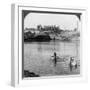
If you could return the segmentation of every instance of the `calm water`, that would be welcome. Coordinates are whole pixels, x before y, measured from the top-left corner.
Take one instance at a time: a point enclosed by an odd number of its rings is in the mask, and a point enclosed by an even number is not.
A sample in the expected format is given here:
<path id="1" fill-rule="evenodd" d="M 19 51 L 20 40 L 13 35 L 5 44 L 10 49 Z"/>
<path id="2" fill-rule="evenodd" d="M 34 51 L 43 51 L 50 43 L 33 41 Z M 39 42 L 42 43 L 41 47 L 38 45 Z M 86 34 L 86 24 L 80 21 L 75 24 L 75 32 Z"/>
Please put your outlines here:
<path id="1" fill-rule="evenodd" d="M 48 42 L 34 42 L 24 43 L 24 70 L 30 70 L 28 71 L 33 72 L 40 75 L 41 76 L 57 75 L 63 75 L 74 74 L 78 74 L 80 73 L 79 66 L 77 70 L 73 70 L 71 73 L 68 66 L 68 60 L 65 62 L 58 62 L 56 67 L 54 67 L 51 57 L 52 55 L 53 57 L 53 53 L 56 52 L 59 57 L 63 57 L 61 56 L 66 57 L 66 56 L 68 57 L 73 56 L 78 60 L 80 61 L 80 49 L 79 51 L 80 47 L 80 42 L 78 41 L 73 41 L 67 42 L 57 41 L 53 42 L 55 41 L 52 41 Z"/>

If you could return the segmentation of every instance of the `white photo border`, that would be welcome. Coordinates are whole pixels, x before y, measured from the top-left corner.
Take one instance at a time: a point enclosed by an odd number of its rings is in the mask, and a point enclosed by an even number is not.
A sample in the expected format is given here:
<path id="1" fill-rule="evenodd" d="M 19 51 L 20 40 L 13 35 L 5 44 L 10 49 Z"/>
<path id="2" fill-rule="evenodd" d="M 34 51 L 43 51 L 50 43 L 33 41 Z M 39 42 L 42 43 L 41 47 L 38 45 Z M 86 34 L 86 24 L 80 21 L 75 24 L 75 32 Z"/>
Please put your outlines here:
<path id="1" fill-rule="evenodd" d="M 85 58 L 81 56 L 83 56 L 83 30 L 86 30 L 86 20 L 87 22 L 86 13 L 87 15 L 86 9 L 72 8 L 58 8 L 42 7 L 38 7 L 26 5 L 20 4 L 13 4 L 12 7 L 12 15 L 11 19 L 12 19 L 11 25 L 13 26 L 11 26 L 12 32 L 12 43 L 11 41 L 12 45 L 12 61 L 11 65 L 12 63 L 11 69 L 12 67 L 11 71 L 12 73 L 11 78 L 11 82 L 12 86 L 23 86 L 38 85 L 44 85 L 46 80 L 49 79 L 48 81 L 48 85 L 50 82 L 55 83 L 51 81 L 53 80 L 59 80 L 60 83 L 78 82 L 82 82 L 83 80 L 83 82 L 87 80 L 87 71 L 86 73 L 87 65 L 87 61 L 82 58 Z M 78 13 L 82 13 L 81 17 L 82 25 L 81 23 L 80 38 L 80 60 L 81 58 L 80 63 L 81 67 L 80 72 L 81 70 L 80 75 L 74 75 L 58 76 L 53 76 L 43 77 L 33 78 L 23 79 L 22 76 L 22 58 L 23 60 L 22 55 L 23 52 L 22 47 L 23 43 L 22 38 L 22 32 L 23 34 L 22 29 L 22 10 L 28 10 L 43 11 L 48 11 L 52 12 L 50 11 L 59 12 L 69 12 Z M 42 78 L 44 79 L 41 79 Z M 51 77 L 51 80 L 50 79 Z M 45 81 L 42 81 L 43 80 Z"/>

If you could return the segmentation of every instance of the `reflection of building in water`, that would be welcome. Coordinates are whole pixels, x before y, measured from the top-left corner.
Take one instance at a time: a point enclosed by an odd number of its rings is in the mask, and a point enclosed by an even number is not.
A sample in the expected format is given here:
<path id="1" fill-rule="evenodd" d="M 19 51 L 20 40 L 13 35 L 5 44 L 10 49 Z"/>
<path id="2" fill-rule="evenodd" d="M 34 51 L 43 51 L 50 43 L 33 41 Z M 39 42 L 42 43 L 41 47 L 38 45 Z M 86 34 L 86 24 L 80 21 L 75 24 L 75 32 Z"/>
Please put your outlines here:
<path id="1" fill-rule="evenodd" d="M 42 45 L 40 44 L 38 44 L 37 49 L 39 52 L 42 52 Z"/>
<path id="2" fill-rule="evenodd" d="M 79 41 L 77 41 L 73 42 L 69 43 L 71 42 L 63 42 L 62 46 L 63 46 L 61 49 L 62 53 L 61 51 L 61 55 L 68 55 L 72 56 L 79 57 Z"/>
<path id="3" fill-rule="evenodd" d="M 80 42 L 78 43 L 76 43 L 76 57 L 79 57 L 79 46 Z"/>
<path id="4" fill-rule="evenodd" d="M 49 42 L 38 42 L 40 43 L 36 42 L 26 43 L 24 45 L 24 58 L 25 62 L 24 62 L 26 66 L 25 65 L 26 70 L 30 70 L 34 69 L 36 70 L 34 71 L 39 70 L 37 67 L 39 65 L 37 65 L 39 62 L 42 67 L 41 68 L 41 69 L 45 67 L 43 66 L 44 64 L 48 71 L 49 70 L 50 70 L 51 67 L 47 67 L 48 66 L 50 66 L 46 64 L 50 64 L 48 63 L 50 60 L 50 55 L 51 57 L 54 53 L 54 49 L 53 51 L 54 44 L 53 40 Z M 79 52 L 77 54 L 76 49 L 79 49 L 79 44 L 76 43 L 80 43 L 76 41 L 74 42 L 61 42 L 55 41 L 55 45 L 57 56 L 62 55 L 76 56 L 76 54 L 79 56 L 78 54 Z M 40 63 L 42 62 L 43 62 L 45 63 Z M 62 66 L 61 64 L 60 68 Z M 46 72 L 46 68 L 45 71 Z M 28 63 L 29 62 L 31 63 Z M 34 67 L 35 65 L 35 68 Z"/>

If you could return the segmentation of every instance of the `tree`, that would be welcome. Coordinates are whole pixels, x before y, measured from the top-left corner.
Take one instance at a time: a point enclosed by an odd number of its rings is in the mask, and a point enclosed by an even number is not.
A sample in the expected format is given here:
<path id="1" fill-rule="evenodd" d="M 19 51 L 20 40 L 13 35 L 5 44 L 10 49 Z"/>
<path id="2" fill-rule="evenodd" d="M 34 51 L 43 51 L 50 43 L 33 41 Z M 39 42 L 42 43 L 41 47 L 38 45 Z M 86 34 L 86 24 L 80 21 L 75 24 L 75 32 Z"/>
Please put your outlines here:
<path id="1" fill-rule="evenodd" d="M 37 29 L 40 30 L 42 29 L 42 25 L 37 25 Z"/>

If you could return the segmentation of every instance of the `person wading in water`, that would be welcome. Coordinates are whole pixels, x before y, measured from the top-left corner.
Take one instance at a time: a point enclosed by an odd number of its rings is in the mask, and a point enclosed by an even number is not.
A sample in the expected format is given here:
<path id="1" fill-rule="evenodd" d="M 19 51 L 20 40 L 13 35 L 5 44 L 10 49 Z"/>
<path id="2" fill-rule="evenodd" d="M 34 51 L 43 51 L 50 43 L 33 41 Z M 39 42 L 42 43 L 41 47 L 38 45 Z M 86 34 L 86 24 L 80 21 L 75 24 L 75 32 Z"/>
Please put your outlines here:
<path id="1" fill-rule="evenodd" d="M 54 53 L 54 57 L 53 62 L 54 60 L 54 65 L 56 68 L 57 60 L 57 56 L 55 51 Z"/>
<path id="2" fill-rule="evenodd" d="M 77 68 L 77 63 L 73 57 L 70 57 L 70 63 L 69 64 L 70 70 L 71 72 L 74 66 L 76 70 Z"/>
<path id="3" fill-rule="evenodd" d="M 56 67 L 57 61 L 57 55 L 55 51 L 54 53 L 54 57 L 53 55 L 54 59 L 53 57 L 54 66 Z M 54 40 L 54 51 L 55 49 L 55 39 L 56 41 L 55 36 L 53 40 Z"/>

